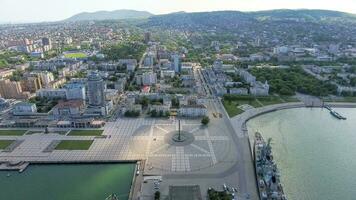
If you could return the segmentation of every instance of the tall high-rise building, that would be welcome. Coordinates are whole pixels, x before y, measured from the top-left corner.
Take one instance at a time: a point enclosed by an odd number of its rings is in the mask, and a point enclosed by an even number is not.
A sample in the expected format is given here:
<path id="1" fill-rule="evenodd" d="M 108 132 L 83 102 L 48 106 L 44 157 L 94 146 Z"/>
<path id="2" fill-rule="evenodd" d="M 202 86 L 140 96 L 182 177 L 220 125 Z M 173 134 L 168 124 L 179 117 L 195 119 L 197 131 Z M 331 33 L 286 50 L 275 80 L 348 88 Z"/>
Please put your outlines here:
<path id="1" fill-rule="evenodd" d="M 48 51 L 52 49 L 52 46 L 50 38 L 45 37 L 41 39 L 43 40 L 42 41 L 43 51 Z"/>
<path id="2" fill-rule="evenodd" d="M 91 72 L 88 77 L 88 93 L 89 105 L 92 106 L 104 106 L 105 104 L 105 96 L 104 92 L 105 88 L 105 83 L 98 73 L 96 72 Z"/>
<path id="3" fill-rule="evenodd" d="M 180 58 L 178 54 L 176 54 L 172 56 L 173 60 L 173 66 L 174 70 L 176 73 L 180 73 L 181 69 Z"/>
<path id="4" fill-rule="evenodd" d="M 24 78 L 21 82 L 22 89 L 23 91 L 27 91 L 33 93 L 34 93 L 38 90 L 42 88 L 42 85 L 40 77 L 36 74 L 30 74 L 29 76 L 25 77 Z"/>
<path id="5" fill-rule="evenodd" d="M 43 87 L 47 88 L 50 87 L 50 84 L 53 80 L 54 82 L 54 76 L 51 72 L 45 71 L 46 72 L 42 72 L 39 74 L 41 81 L 41 82 L 43 86 Z"/>
<path id="6" fill-rule="evenodd" d="M 0 96 L 6 99 L 26 99 L 31 95 L 27 92 L 23 92 L 21 86 L 20 82 L 12 81 L 11 81 L 7 79 L 1 79 L 0 82 Z"/>

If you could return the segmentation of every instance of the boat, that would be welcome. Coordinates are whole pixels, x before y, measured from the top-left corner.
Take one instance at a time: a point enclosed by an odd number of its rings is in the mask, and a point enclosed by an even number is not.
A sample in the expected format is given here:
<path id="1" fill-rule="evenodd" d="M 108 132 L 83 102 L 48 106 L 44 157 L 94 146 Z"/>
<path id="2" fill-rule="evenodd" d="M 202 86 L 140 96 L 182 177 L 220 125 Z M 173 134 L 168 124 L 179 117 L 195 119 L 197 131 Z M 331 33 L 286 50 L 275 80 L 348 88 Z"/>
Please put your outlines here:
<path id="1" fill-rule="evenodd" d="M 266 143 L 265 141 L 260 133 L 256 131 L 255 135 L 254 146 L 253 152 L 254 151 L 255 172 L 256 174 L 257 183 L 259 195 L 261 200 L 288 200 L 284 193 L 283 188 L 280 181 L 280 175 L 276 164 L 273 159 L 271 144 L 271 138 Z"/>
<path id="2" fill-rule="evenodd" d="M 108 196 L 105 200 L 119 200 L 116 194 L 112 194 Z"/>

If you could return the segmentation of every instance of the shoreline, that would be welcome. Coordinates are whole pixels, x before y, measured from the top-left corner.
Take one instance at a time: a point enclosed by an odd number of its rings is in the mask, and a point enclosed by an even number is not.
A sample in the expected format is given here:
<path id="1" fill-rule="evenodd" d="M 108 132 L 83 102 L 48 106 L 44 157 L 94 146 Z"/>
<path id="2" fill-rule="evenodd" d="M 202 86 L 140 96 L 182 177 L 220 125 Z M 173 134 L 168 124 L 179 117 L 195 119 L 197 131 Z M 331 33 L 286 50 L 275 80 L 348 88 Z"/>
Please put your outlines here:
<path id="1" fill-rule="evenodd" d="M 246 111 L 243 113 L 239 115 L 235 116 L 231 118 L 229 117 L 232 124 L 235 130 L 235 131 L 240 138 L 245 137 L 247 137 L 250 149 L 251 155 L 253 157 L 251 146 L 251 143 L 248 131 L 246 125 L 248 121 L 257 117 L 265 114 L 282 110 L 300 108 L 323 108 L 320 106 L 307 106 L 302 102 L 292 102 L 294 103 L 289 103 L 277 104 L 261 107 Z M 346 103 L 335 102 L 331 103 L 326 103 L 323 105 L 329 106 L 335 108 L 356 108 L 356 103 Z"/>
<path id="2" fill-rule="evenodd" d="M 262 115 L 265 114 L 281 110 L 300 108 L 323 108 L 319 106 L 310 107 L 301 102 L 296 102 L 298 103 L 290 103 L 278 104 L 267 106 L 246 111 L 243 113 L 234 117 L 230 118 L 231 123 L 236 133 L 240 140 L 246 140 L 248 148 L 250 158 L 252 162 L 251 164 L 254 164 L 254 157 L 252 149 L 253 149 L 249 132 L 246 125 L 247 122 L 252 119 Z M 332 107 L 339 108 L 356 108 L 356 103 L 325 103 L 325 105 Z M 254 174 L 254 183 L 257 190 L 257 181 L 256 174 Z"/>
<path id="3" fill-rule="evenodd" d="M 242 124 L 242 125 L 249 121 L 250 120 L 261 115 L 281 110 L 297 108 L 301 108 L 305 107 L 308 108 L 323 108 L 320 106 L 307 106 L 302 102 L 293 102 L 295 103 L 290 103 L 276 104 L 262 107 L 253 109 L 246 111 L 245 112 L 233 117 L 229 117 L 232 123 L 237 122 Z M 325 105 L 337 108 L 356 108 L 356 103 L 349 103 L 335 102 L 332 102 L 328 103 L 323 104 Z M 239 130 L 244 132 L 244 129 Z"/>

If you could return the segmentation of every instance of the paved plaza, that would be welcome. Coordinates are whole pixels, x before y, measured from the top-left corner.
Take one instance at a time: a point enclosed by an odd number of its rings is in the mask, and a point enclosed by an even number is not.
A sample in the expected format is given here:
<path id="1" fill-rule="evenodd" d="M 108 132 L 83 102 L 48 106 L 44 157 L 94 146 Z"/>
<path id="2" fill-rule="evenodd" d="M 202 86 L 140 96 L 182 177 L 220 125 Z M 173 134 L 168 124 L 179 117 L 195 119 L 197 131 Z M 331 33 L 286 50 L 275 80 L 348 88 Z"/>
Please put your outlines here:
<path id="1" fill-rule="evenodd" d="M 224 125 L 216 120 L 211 121 L 214 125 L 202 126 L 199 120 L 181 120 L 181 131 L 191 134 L 191 139 L 188 143 L 182 144 L 174 144 L 171 140 L 171 135 L 178 131 L 178 120 L 166 119 L 138 118 L 120 118 L 113 122 L 109 122 L 105 125 L 102 137 L 88 136 L 70 136 L 68 134 L 44 134 L 42 130 L 32 130 L 30 134 L 26 134 L 22 136 L 0 136 L 0 140 L 14 140 L 19 141 L 15 148 L 10 151 L 0 151 L 0 161 L 49 161 L 53 162 L 74 161 L 99 161 L 116 160 L 123 161 L 146 160 L 145 173 L 152 174 L 167 174 L 183 172 L 199 172 L 223 162 L 225 167 L 220 170 L 228 168 L 230 162 L 231 167 L 236 161 L 235 146 L 231 139 L 231 135 Z M 62 140 L 95 140 L 88 150 L 55 150 L 55 145 Z"/>
<path id="2" fill-rule="evenodd" d="M 31 130 L 31 134 L 26 134 L 22 136 L 0 136 L 0 140 L 13 140 L 20 141 L 14 149 L 0 152 L 0 161 L 60 162 L 95 161 L 130 161 L 145 160 L 143 175 L 162 175 L 165 184 L 162 184 L 161 191 L 168 194 L 169 185 L 188 185 L 193 184 L 200 185 L 203 197 L 209 187 L 220 188 L 223 183 L 235 187 L 239 187 L 242 193 L 254 194 L 255 181 L 253 175 L 252 161 L 245 156 L 251 157 L 248 148 L 247 137 L 242 133 L 236 133 L 229 119 L 217 99 L 209 99 L 208 104 L 208 114 L 211 120 L 208 126 L 202 126 L 200 120 L 188 119 L 180 119 L 181 132 L 190 138 L 183 143 L 172 142 L 172 136 L 177 133 L 179 126 L 178 119 L 132 118 L 119 118 L 111 122 L 107 122 L 104 128 L 102 136 L 68 136 L 69 131 L 65 134 L 45 134 L 40 129 L 37 134 L 35 130 Z M 60 140 L 90 140 L 94 141 L 88 150 L 54 150 Z M 216 117 L 215 113 L 222 113 L 221 117 Z"/>

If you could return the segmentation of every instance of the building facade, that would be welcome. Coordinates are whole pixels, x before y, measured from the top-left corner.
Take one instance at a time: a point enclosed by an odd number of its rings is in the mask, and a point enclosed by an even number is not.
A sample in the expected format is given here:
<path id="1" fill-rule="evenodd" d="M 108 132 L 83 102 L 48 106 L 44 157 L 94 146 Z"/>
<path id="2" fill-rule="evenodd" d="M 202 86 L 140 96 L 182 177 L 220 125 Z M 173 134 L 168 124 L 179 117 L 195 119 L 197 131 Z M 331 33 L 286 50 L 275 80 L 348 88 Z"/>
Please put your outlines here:
<path id="1" fill-rule="evenodd" d="M 98 73 L 94 72 L 93 72 L 89 74 L 88 79 L 88 95 L 89 105 L 92 106 L 104 106 L 105 104 L 105 93 L 104 95 L 105 88 L 105 84 L 103 80 Z"/>

